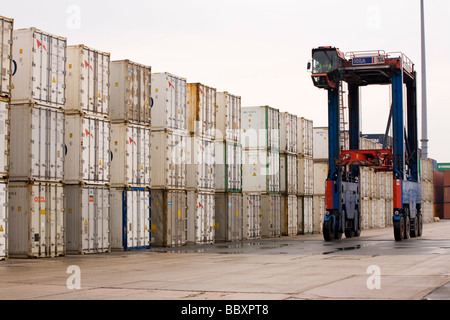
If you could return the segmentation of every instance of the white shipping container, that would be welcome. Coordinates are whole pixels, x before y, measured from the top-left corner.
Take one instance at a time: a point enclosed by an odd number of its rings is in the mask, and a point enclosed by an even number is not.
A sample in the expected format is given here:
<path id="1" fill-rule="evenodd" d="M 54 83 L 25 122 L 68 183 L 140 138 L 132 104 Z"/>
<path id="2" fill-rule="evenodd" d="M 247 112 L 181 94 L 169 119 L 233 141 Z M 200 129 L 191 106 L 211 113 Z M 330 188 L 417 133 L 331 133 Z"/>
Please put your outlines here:
<path id="1" fill-rule="evenodd" d="M 0 260 L 5 260 L 8 256 L 8 218 L 9 214 L 8 203 L 8 186 L 6 182 L 1 182 L 0 185 Z"/>
<path id="2" fill-rule="evenodd" d="M 37 258 L 63 256 L 66 254 L 65 233 L 66 224 L 65 207 L 65 192 L 63 184 L 45 183 L 30 183 L 10 182 L 8 186 L 8 197 L 9 213 L 8 222 L 8 253 L 9 257 L 26 258 Z"/>
<path id="3" fill-rule="evenodd" d="M 298 167 L 297 156 L 294 154 L 280 154 L 280 191 L 282 194 L 293 195 L 297 195 L 298 189 Z"/>
<path id="4" fill-rule="evenodd" d="M 187 157 L 186 161 L 187 165 L 187 175 L 186 188 L 190 190 L 206 190 L 210 191 L 215 189 L 215 145 L 214 140 L 192 136 L 188 138 L 187 149 Z"/>
<path id="5" fill-rule="evenodd" d="M 207 192 L 187 191 L 187 243 L 200 244 L 213 244 L 215 241 L 215 197 L 214 192 Z"/>
<path id="6" fill-rule="evenodd" d="M 313 234 L 313 196 L 298 196 L 298 230 L 299 234 Z"/>
<path id="7" fill-rule="evenodd" d="M 280 193 L 280 158 L 279 153 L 275 151 L 259 150 L 243 150 L 243 192 L 250 192 L 275 193 Z"/>
<path id="8" fill-rule="evenodd" d="M 186 217 L 187 209 L 187 196 L 186 191 L 168 190 L 151 190 L 151 220 L 152 246 L 163 247 L 174 247 L 186 245 L 187 229 L 187 221 Z"/>
<path id="9" fill-rule="evenodd" d="M 298 200 L 296 195 L 292 196 L 281 196 L 282 204 L 282 212 L 281 216 L 282 224 L 282 236 L 294 236 L 298 235 Z"/>
<path id="10" fill-rule="evenodd" d="M 269 195 L 261 195 L 261 234 L 262 238 L 272 238 L 281 237 L 282 233 L 281 218 L 281 210 L 282 212 L 281 203 L 281 195 Z"/>
<path id="11" fill-rule="evenodd" d="M 313 158 L 309 156 L 303 156 L 299 155 L 297 158 L 298 166 L 297 180 L 298 188 L 297 194 L 304 196 L 312 196 L 314 193 L 314 165 Z"/>
<path id="12" fill-rule="evenodd" d="M 262 213 L 261 202 L 261 194 L 257 193 L 243 193 L 243 229 L 243 240 L 261 239 L 261 217 Z"/>
<path id="13" fill-rule="evenodd" d="M 279 110 L 266 106 L 259 107 L 243 107 L 241 112 L 242 130 L 242 135 L 241 137 L 244 150 L 259 149 L 280 150 L 280 132 Z"/>
<path id="14" fill-rule="evenodd" d="M 3 177 L 5 180 L 9 175 L 9 171 L 10 171 L 9 167 L 10 147 L 10 107 L 8 99 L 2 98 L 0 96 L 0 177 Z"/>
<path id="15" fill-rule="evenodd" d="M 329 147 L 328 134 L 328 128 L 317 127 L 319 128 L 313 128 L 313 157 L 315 161 L 317 160 L 328 161 L 328 151 Z"/>
<path id="16" fill-rule="evenodd" d="M 13 57 L 12 47 L 13 41 L 13 30 L 14 20 L 12 19 L 0 16 L 0 58 L 0 69 L 1 73 L 0 90 L 0 96 L 6 97 L 10 97 L 11 93 L 11 81 Z"/>
<path id="17" fill-rule="evenodd" d="M 156 74 L 152 74 L 152 97 L 153 101 L 152 114 L 152 130 L 164 130 L 168 129 L 173 130 L 179 130 L 183 131 L 187 130 L 187 95 L 186 97 L 187 84 L 186 79 L 167 73 L 158 73 Z"/>
<path id="18" fill-rule="evenodd" d="M 219 141 L 215 140 L 215 192 L 242 192 L 242 155 L 243 157 L 242 145 L 236 143 L 225 141 Z"/>
<path id="19" fill-rule="evenodd" d="M 225 141 L 237 143 L 241 143 L 241 112 L 242 108 L 241 103 L 241 97 L 231 94 L 227 92 L 217 92 L 216 95 L 216 130 L 215 141 Z"/>
<path id="20" fill-rule="evenodd" d="M 186 189 L 187 161 L 187 156 L 188 138 L 185 133 L 180 132 L 162 131 L 152 131 L 151 136 L 151 169 L 151 180 L 153 189 Z"/>
<path id="21" fill-rule="evenodd" d="M 378 202 L 378 227 L 382 228 L 386 227 L 386 200 L 384 199 L 379 199 Z"/>
<path id="22" fill-rule="evenodd" d="M 313 167 L 314 165 L 314 195 L 325 195 L 325 191 L 326 181 L 328 177 L 328 163 L 324 162 L 314 162 Z"/>
<path id="23" fill-rule="evenodd" d="M 298 152 L 298 142 L 297 140 L 299 136 L 298 131 L 298 127 L 297 123 L 298 119 L 297 116 L 286 112 L 280 112 L 279 116 L 280 118 L 280 152 L 284 152 L 288 153 L 297 154 Z"/>
<path id="24" fill-rule="evenodd" d="M 392 226 L 393 224 L 393 201 L 391 200 L 386 200 L 385 203 L 385 213 L 386 217 L 385 220 L 386 226 Z"/>
<path id="25" fill-rule="evenodd" d="M 67 237 L 67 254 L 86 254 L 110 252 L 111 246 L 111 222 L 110 199 L 110 189 L 104 186 L 86 185 L 66 185 L 66 220 L 67 226 L 66 231 Z"/>
<path id="26" fill-rule="evenodd" d="M 370 169 L 367 167 L 359 167 L 360 169 L 360 175 L 359 179 L 360 183 L 361 197 L 366 197 L 366 198 L 370 197 Z"/>
<path id="27" fill-rule="evenodd" d="M 151 135 L 151 128 L 148 126 L 126 123 L 111 123 L 111 150 L 112 154 L 111 167 L 111 186 L 133 186 L 150 187 L 151 183 L 151 172 L 150 163 L 151 157 L 150 153 L 151 149 L 150 141 Z"/>
<path id="28" fill-rule="evenodd" d="M 216 119 L 216 89 L 199 83 L 194 83 L 190 84 L 187 84 L 186 102 L 187 106 L 187 129 L 190 134 L 200 137 L 211 139 L 215 139 Z"/>
<path id="29" fill-rule="evenodd" d="M 13 105 L 11 109 L 11 118 L 10 127 L 11 131 L 10 164 L 10 179 L 13 181 L 23 181 L 38 180 L 50 182 L 63 182 L 65 173 L 64 171 L 65 155 L 65 143 L 64 139 L 65 131 L 65 114 L 60 110 L 43 106 L 30 104 Z"/>
<path id="30" fill-rule="evenodd" d="M 110 146 L 111 136 L 111 124 L 109 120 L 92 116 L 85 116 L 77 114 L 66 115 L 66 126 L 65 139 L 67 154 L 66 152 L 65 171 L 65 184 L 72 184 L 85 183 L 90 184 L 110 184 L 110 178 L 111 152 Z"/>
<path id="31" fill-rule="evenodd" d="M 110 53 L 104 52 L 90 48 L 84 45 L 67 46 L 67 83 L 68 87 L 67 94 L 67 100 L 65 108 L 66 112 L 71 113 L 84 113 L 91 115 L 109 117 L 110 107 Z"/>
<path id="32" fill-rule="evenodd" d="M 370 199 L 367 197 L 363 197 L 360 201 L 361 207 L 362 225 L 362 229 L 369 229 L 370 227 L 370 218 L 371 206 Z"/>
<path id="33" fill-rule="evenodd" d="M 306 119 L 300 116 L 297 121 L 297 130 L 298 134 L 297 139 L 297 151 L 299 155 L 306 157 L 313 157 L 313 146 L 314 148 L 313 139 L 314 134 L 313 125 L 313 121 Z"/>
<path id="34" fill-rule="evenodd" d="M 244 236 L 244 218 L 243 197 L 243 193 L 216 193 L 215 196 L 215 241 L 217 242 L 221 241 L 230 242 L 243 240 Z"/>
<path id="35" fill-rule="evenodd" d="M 369 212 L 369 227 L 372 228 L 377 228 L 379 227 L 378 222 L 379 224 L 379 204 L 378 206 L 379 200 L 377 199 L 370 199 L 369 202 L 370 207 Z"/>
<path id="36" fill-rule="evenodd" d="M 323 226 L 324 218 L 326 213 L 325 200 L 325 196 L 320 195 L 317 195 L 313 196 L 313 233 L 323 233 Z"/>
<path id="37" fill-rule="evenodd" d="M 378 193 L 378 185 L 379 187 L 378 180 L 378 174 L 371 168 L 369 168 L 369 179 L 370 193 L 369 197 L 373 199 L 377 199 L 379 198 Z"/>
<path id="38" fill-rule="evenodd" d="M 15 68 L 12 77 L 11 104 L 22 104 L 35 103 L 53 107 L 62 108 L 66 102 L 66 53 L 67 39 L 63 37 L 53 35 L 34 28 L 14 31 L 13 44 L 13 58 L 15 62 Z"/>
<path id="39" fill-rule="evenodd" d="M 111 218 L 111 249 L 116 250 L 127 251 L 143 249 L 149 249 L 151 246 L 151 229 L 150 225 L 151 209 L 150 204 L 151 196 L 149 188 L 112 188 L 110 192 Z"/>
<path id="40" fill-rule="evenodd" d="M 147 125 L 151 125 L 151 67 L 147 66 L 127 60 L 111 61 L 111 100 L 110 117 L 112 122 L 124 122 L 122 121 Z"/>
<path id="41" fill-rule="evenodd" d="M 385 179 L 385 187 L 386 193 L 385 191 L 385 196 L 387 200 L 392 200 L 393 198 L 393 172 L 386 172 Z"/>

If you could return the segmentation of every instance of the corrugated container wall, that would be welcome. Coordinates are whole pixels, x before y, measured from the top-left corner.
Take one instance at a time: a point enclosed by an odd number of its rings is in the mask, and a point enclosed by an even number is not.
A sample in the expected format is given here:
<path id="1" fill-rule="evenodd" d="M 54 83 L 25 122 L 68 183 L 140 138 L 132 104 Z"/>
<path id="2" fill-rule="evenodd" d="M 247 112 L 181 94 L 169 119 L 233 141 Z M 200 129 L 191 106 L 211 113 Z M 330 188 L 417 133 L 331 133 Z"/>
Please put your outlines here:
<path id="1" fill-rule="evenodd" d="M 1 56 L 0 65 L 1 74 L 0 91 L 0 96 L 9 98 L 11 93 L 11 81 L 13 62 L 13 53 L 12 49 L 13 39 L 13 31 L 14 21 L 15 20 L 0 16 L 0 58 Z"/>
<path id="2" fill-rule="evenodd" d="M 9 230 L 8 223 L 8 206 L 9 202 L 8 195 L 8 182 L 0 182 L 0 261 L 6 259 L 8 256 L 8 228 Z"/>
<path id="3" fill-rule="evenodd" d="M 93 49 L 83 45 L 77 45 L 67 47 L 67 100 L 65 108 L 66 113 L 84 113 L 88 115 L 102 116 L 109 118 L 110 106 L 110 53 L 108 53 Z"/>
<path id="4" fill-rule="evenodd" d="M 35 180 L 51 182 L 63 182 L 64 178 L 65 148 L 64 133 L 65 135 L 65 114 L 60 110 L 53 108 L 30 104 L 23 104 L 21 105 L 13 105 L 11 109 L 11 122 L 10 126 L 11 130 L 10 169 L 10 180 L 15 181 L 28 181 Z"/>
<path id="5" fill-rule="evenodd" d="M 67 254 L 85 254 L 109 252 L 111 249 L 111 222 L 110 199 L 110 189 L 105 186 L 98 186 L 66 185 L 66 224 Z"/>
<path id="6" fill-rule="evenodd" d="M 216 158 L 215 165 L 215 192 L 242 192 L 242 155 L 243 157 L 242 145 L 236 143 L 225 141 L 215 141 L 215 154 Z"/>
<path id="7" fill-rule="evenodd" d="M 111 250 L 127 251 L 145 249 L 151 248 L 151 228 L 150 224 L 151 214 L 151 194 L 149 188 L 112 188 L 110 194 L 111 216 Z"/>
<path id="8" fill-rule="evenodd" d="M 324 217 L 326 212 L 325 203 L 325 196 L 320 195 L 317 195 L 313 196 L 313 215 L 312 219 L 313 223 L 313 233 L 322 233 L 323 231 L 323 225 Z"/>
<path id="9" fill-rule="evenodd" d="M 244 150 L 263 149 L 280 151 L 280 131 L 279 110 L 266 106 L 262 106 L 260 107 L 243 107 L 241 121 L 242 119 L 242 143 Z"/>
<path id="10" fill-rule="evenodd" d="M 246 240 L 261 239 L 261 216 L 262 212 L 261 203 L 261 193 L 243 193 L 243 229 L 243 239 Z"/>
<path id="11" fill-rule="evenodd" d="M 194 136 L 188 137 L 187 148 L 188 149 L 186 161 L 187 165 L 187 175 L 186 188 L 189 190 L 195 190 L 214 191 L 215 185 L 215 145 L 214 141 Z"/>
<path id="12" fill-rule="evenodd" d="M 241 103 L 241 97 L 231 94 L 227 92 L 216 93 L 216 130 L 215 141 L 225 141 L 237 143 L 241 144 L 241 112 L 242 108 Z"/>
<path id="13" fill-rule="evenodd" d="M 155 168 L 151 172 L 152 189 L 186 189 L 186 177 L 187 173 L 186 169 L 188 138 L 185 133 L 164 131 L 152 131 L 151 136 L 151 168 Z"/>
<path id="14" fill-rule="evenodd" d="M 7 179 L 10 173 L 10 127 L 10 110 L 9 99 L 0 97 L 0 179 Z"/>
<path id="15" fill-rule="evenodd" d="M 14 31 L 13 44 L 13 58 L 17 65 L 13 73 L 12 82 L 12 104 L 39 104 L 52 107 L 63 108 L 66 101 L 66 53 L 67 39 L 34 28 L 20 30 Z"/>
<path id="16" fill-rule="evenodd" d="M 152 102 L 151 95 L 151 67 L 140 64 L 127 60 L 115 61 L 111 62 L 111 97 L 110 118 L 113 123 L 120 122 L 126 122 L 149 125 L 151 124 L 151 106 Z"/>
<path id="17" fill-rule="evenodd" d="M 244 218 L 243 195 L 242 193 L 216 193 L 215 196 L 215 241 L 218 242 L 222 241 L 225 242 L 240 241 L 244 239 Z"/>
<path id="18" fill-rule="evenodd" d="M 65 205 L 65 192 L 63 184 L 45 183 L 9 182 L 8 196 L 9 214 L 8 225 L 9 257 L 28 258 L 34 258 L 64 256 L 66 254 L 65 231 L 66 224 Z"/>
<path id="19" fill-rule="evenodd" d="M 315 161 L 328 161 L 328 150 L 329 146 L 328 141 L 328 128 L 314 128 L 313 131 L 313 157 Z"/>
<path id="20" fill-rule="evenodd" d="M 215 139 L 216 119 L 216 89 L 199 83 L 195 83 L 191 84 L 187 84 L 186 94 L 187 116 L 188 123 L 187 124 L 187 129 L 190 134 L 199 137 L 211 139 Z"/>
<path id="21" fill-rule="evenodd" d="M 151 190 L 151 224 L 152 246 L 163 247 L 173 247 L 186 245 L 187 229 L 186 211 L 187 207 L 187 195 L 186 191 L 177 191 L 171 190 L 167 191 L 163 190 Z"/>
<path id="22" fill-rule="evenodd" d="M 187 191 L 187 243 L 200 244 L 213 244 L 215 241 L 215 199 L 214 192 L 209 192 Z"/>
<path id="23" fill-rule="evenodd" d="M 313 196 L 298 196 L 298 230 L 299 234 L 313 234 Z"/>
<path id="24" fill-rule="evenodd" d="M 297 153 L 302 156 L 307 157 L 313 157 L 313 134 L 314 136 L 313 127 L 313 121 L 306 119 L 300 116 L 297 121 L 297 130 L 298 134 L 297 139 Z"/>
<path id="25" fill-rule="evenodd" d="M 151 149 L 150 141 L 151 135 L 151 127 L 137 124 L 117 123 L 111 123 L 111 186 L 133 186 L 137 187 L 142 186 L 147 187 L 151 187 L 151 169 L 150 165 L 151 157 L 150 153 Z"/>
<path id="26" fill-rule="evenodd" d="M 281 210 L 282 212 L 281 203 L 281 195 L 261 195 L 261 236 L 264 238 L 272 238 L 281 237 L 282 233 L 281 220 Z"/>
<path id="27" fill-rule="evenodd" d="M 314 193 L 314 163 L 312 157 L 305 157 L 300 155 L 297 157 L 298 167 L 298 176 L 297 174 L 298 182 L 298 195 L 305 196 L 312 196 Z"/>
<path id="28" fill-rule="evenodd" d="M 282 206 L 282 212 L 281 216 L 282 224 L 281 222 L 282 230 L 282 236 L 296 236 L 298 233 L 298 200 L 296 195 L 292 196 L 281 196 Z"/>
<path id="29" fill-rule="evenodd" d="M 285 153 L 298 154 L 298 140 L 297 140 L 299 136 L 298 131 L 298 123 L 297 125 L 298 120 L 297 116 L 286 112 L 279 113 L 280 121 L 280 153 Z"/>
<path id="30" fill-rule="evenodd" d="M 152 114 L 152 130 L 176 130 L 187 131 L 187 95 L 186 97 L 187 84 L 186 79 L 167 73 L 159 73 L 155 74 L 152 74 L 152 97 L 153 101 Z"/>
<path id="31" fill-rule="evenodd" d="M 88 183 L 97 184 L 110 184 L 110 173 L 111 153 L 110 149 L 111 133 L 111 125 L 110 121 L 104 119 L 91 116 L 85 116 L 77 114 L 71 115 L 66 115 L 66 124 L 65 141 L 67 150 L 65 164 L 65 183 L 70 184 Z"/>
<path id="32" fill-rule="evenodd" d="M 294 154 L 280 154 L 280 188 L 281 194 L 290 195 L 297 195 L 298 189 L 298 167 L 297 156 Z"/>
<path id="33" fill-rule="evenodd" d="M 243 153 L 243 192 L 254 192 L 271 193 L 276 194 L 280 193 L 280 157 L 278 151 L 268 151 L 263 149 L 261 150 L 245 150 Z"/>

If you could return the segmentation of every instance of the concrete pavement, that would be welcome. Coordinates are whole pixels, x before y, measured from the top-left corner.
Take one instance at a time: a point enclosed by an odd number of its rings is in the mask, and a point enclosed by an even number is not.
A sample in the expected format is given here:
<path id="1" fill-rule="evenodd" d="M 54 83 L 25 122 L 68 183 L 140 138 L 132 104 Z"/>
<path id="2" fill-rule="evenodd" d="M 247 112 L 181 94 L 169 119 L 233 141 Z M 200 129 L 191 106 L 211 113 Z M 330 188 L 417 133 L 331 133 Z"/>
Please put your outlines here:
<path id="1" fill-rule="evenodd" d="M 450 299 L 450 220 L 425 225 L 423 237 L 399 243 L 394 242 L 391 228 L 364 230 L 360 239 L 344 239 L 332 244 L 323 243 L 322 235 L 312 235 L 207 246 L 193 246 L 171 249 L 156 248 L 145 252 L 114 253 L 85 256 L 69 256 L 53 259 L 31 260 L 9 260 L 0 262 L 0 300 L 129 300 L 226 300 L 253 301 L 276 300 L 331 300 L 338 299 L 379 300 L 393 300 Z"/>

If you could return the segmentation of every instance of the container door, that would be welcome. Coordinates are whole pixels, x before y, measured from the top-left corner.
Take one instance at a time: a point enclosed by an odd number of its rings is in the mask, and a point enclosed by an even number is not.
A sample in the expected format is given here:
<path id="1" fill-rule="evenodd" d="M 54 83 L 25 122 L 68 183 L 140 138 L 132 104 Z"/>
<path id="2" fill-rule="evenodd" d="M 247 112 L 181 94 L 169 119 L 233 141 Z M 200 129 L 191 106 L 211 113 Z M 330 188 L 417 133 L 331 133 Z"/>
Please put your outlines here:
<path id="1" fill-rule="evenodd" d="M 99 188 L 101 205 L 101 220 L 100 233 L 99 231 L 100 237 L 99 236 L 101 245 L 100 248 L 102 252 L 108 251 L 110 247 L 110 220 L 109 189 L 107 188 Z"/>
<path id="2" fill-rule="evenodd" d="M 83 118 L 82 122 L 82 161 L 81 159 L 82 165 L 82 181 L 88 181 L 94 178 L 93 175 L 93 168 L 95 157 L 93 151 L 93 146 L 95 145 L 94 136 L 95 132 L 91 132 L 93 128 L 91 128 L 91 119 L 87 118 Z"/>
<path id="3" fill-rule="evenodd" d="M 140 153 L 140 165 L 138 169 L 139 173 L 139 177 L 138 182 L 143 185 L 150 186 L 151 181 L 150 174 L 151 174 L 150 169 L 150 160 L 151 162 L 150 154 L 151 146 L 150 141 L 151 133 L 151 129 L 145 128 L 141 130 L 141 133 L 139 138 L 140 146 L 139 145 Z"/>
<path id="4" fill-rule="evenodd" d="M 110 63 L 110 59 L 108 55 L 101 53 L 96 53 L 98 61 L 98 92 L 98 103 L 97 112 L 105 115 L 109 115 L 109 85 Z"/>
<path id="5" fill-rule="evenodd" d="M 7 224 L 6 226 L 8 207 L 7 188 L 7 184 L 3 183 L 0 183 L 0 258 L 3 258 L 7 256 L 7 236 L 6 238 L 7 232 Z"/>
<path id="6" fill-rule="evenodd" d="M 10 93 L 11 69 L 12 45 L 11 47 L 12 41 L 12 33 L 13 23 L 2 19 L 0 21 L 0 33 L 1 37 L 0 42 L 1 48 L 4 48 L 1 51 L 2 54 L 0 64 L 1 70 L 0 68 L 1 73 L 0 92 L 3 93 Z"/>
<path id="7" fill-rule="evenodd" d="M 95 224 L 94 226 L 95 216 L 94 218 L 95 210 L 95 199 L 94 190 L 90 188 L 81 188 L 82 195 L 81 210 L 82 215 L 81 219 L 82 225 L 82 252 L 86 252 L 88 253 L 94 251 L 94 232 Z"/>
<path id="8" fill-rule="evenodd" d="M 91 96 L 92 98 L 92 88 L 94 79 L 93 76 L 93 68 L 89 50 L 83 48 L 80 53 L 81 59 L 81 80 L 82 84 L 81 85 L 82 89 L 81 96 L 81 106 L 83 111 L 88 112 L 92 112 L 93 110 L 92 101 Z"/>

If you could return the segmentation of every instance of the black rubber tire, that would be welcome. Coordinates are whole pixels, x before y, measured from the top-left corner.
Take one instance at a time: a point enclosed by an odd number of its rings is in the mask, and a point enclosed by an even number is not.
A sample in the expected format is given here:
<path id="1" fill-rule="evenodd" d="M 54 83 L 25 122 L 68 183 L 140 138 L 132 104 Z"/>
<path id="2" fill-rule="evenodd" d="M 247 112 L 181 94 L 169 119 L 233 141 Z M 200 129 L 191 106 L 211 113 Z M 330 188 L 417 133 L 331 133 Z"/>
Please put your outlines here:
<path id="1" fill-rule="evenodd" d="M 405 223 L 403 215 L 398 222 L 396 219 L 394 222 L 394 234 L 395 240 L 399 242 L 404 240 L 405 232 Z"/>
<path id="2" fill-rule="evenodd" d="M 333 225 L 332 221 L 324 221 L 323 226 L 323 232 L 324 240 L 328 242 L 332 241 L 334 238 L 334 234 Z"/>
<path id="3" fill-rule="evenodd" d="M 409 239 L 410 237 L 411 228 L 411 224 L 409 215 L 406 215 L 405 226 L 405 233 L 404 237 L 405 239 Z"/>
<path id="4" fill-rule="evenodd" d="M 411 225 L 411 231 L 410 235 L 411 237 L 412 238 L 418 237 L 418 224 L 419 216 L 416 216 L 416 217 L 413 221 Z"/>
<path id="5" fill-rule="evenodd" d="M 354 232 L 353 227 L 351 228 L 346 228 L 345 233 L 346 238 L 348 238 L 349 239 L 354 237 Z"/>
<path id="6" fill-rule="evenodd" d="M 422 237 L 423 231 L 423 219 L 421 214 L 420 213 L 417 217 L 418 221 L 418 230 L 417 237 Z"/>

